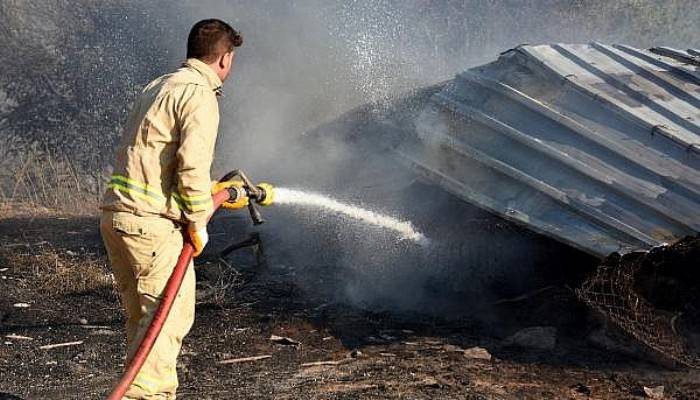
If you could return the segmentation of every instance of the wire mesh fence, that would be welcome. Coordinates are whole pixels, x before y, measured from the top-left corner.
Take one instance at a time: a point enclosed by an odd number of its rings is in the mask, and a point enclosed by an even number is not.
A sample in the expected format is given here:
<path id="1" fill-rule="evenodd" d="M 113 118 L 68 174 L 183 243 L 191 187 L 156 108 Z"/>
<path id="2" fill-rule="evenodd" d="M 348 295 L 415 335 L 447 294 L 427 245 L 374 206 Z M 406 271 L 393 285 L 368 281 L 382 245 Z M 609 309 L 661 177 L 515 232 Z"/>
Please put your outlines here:
<path id="1" fill-rule="evenodd" d="M 624 257 L 616 256 L 607 259 L 576 291 L 577 296 L 589 306 L 601 313 L 625 332 L 653 351 L 675 362 L 694 368 L 700 368 L 700 357 L 691 347 L 679 327 L 678 321 L 682 314 L 681 311 L 674 313 L 657 308 L 639 293 L 638 279 L 641 266 L 646 253 L 632 253 Z"/>

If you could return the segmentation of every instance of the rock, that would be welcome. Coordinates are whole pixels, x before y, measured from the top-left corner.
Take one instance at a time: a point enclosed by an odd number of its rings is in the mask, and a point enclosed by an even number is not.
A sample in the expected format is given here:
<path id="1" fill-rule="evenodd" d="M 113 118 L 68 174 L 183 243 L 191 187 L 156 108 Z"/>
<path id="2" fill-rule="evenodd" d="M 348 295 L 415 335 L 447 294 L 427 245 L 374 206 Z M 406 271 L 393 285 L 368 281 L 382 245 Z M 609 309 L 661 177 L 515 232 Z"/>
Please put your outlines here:
<path id="1" fill-rule="evenodd" d="M 81 318 L 80 317 L 79 322 L 82 325 L 86 325 L 88 324 L 88 320 L 85 318 Z"/>
<path id="2" fill-rule="evenodd" d="M 528 327 L 517 332 L 504 340 L 503 344 L 507 346 L 516 346 L 541 350 L 551 350 L 555 348 L 556 342 L 556 337 L 557 329 L 554 327 Z"/>
<path id="3" fill-rule="evenodd" d="M 450 344 L 447 344 L 443 346 L 443 350 L 447 352 L 463 352 L 464 350 L 464 349 L 458 346 Z"/>
<path id="4" fill-rule="evenodd" d="M 653 399 L 663 399 L 664 397 L 664 387 L 665 386 L 661 385 L 660 386 L 652 387 L 648 387 L 644 386 L 643 389 L 644 392 L 647 397 Z"/>
<path id="5" fill-rule="evenodd" d="M 474 359 L 478 359 L 490 361 L 493 358 L 489 351 L 481 347 L 472 347 L 465 350 L 464 349 L 463 354 L 465 358 Z"/>
<path id="6" fill-rule="evenodd" d="M 599 347 L 606 350 L 630 355 L 639 354 L 639 348 L 634 345 L 628 338 L 621 337 L 608 330 L 606 326 L 594 330 L 587 336 L 587 340 Z"/>
<path id="7" fill-rule="evenodd" d="M 587 396 L 591 396 L 591 392 L 590 388 L 586 385 L 582 383 L 578 383 L 576 384 L 571 386 L 570 388 L 573 392 Z"/>
<path id="8" fill-rule="evenodd" d="M 432 377 L 425 377 L 423 380 L 418 383 L 418 385 L 433 388 L 437 388 L 441 386 L 439 381 L 436 379 Z"/>

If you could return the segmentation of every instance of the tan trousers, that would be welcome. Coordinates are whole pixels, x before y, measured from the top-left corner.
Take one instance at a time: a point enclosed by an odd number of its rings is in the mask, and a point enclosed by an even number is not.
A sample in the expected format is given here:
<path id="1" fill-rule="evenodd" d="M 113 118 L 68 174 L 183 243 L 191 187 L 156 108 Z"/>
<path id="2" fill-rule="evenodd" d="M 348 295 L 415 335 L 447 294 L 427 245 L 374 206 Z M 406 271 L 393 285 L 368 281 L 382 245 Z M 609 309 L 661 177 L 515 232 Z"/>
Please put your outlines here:
<path id="1" fill-rule="evenodd" d="M 141 217 L 130 213 L 105 211 L 102 215 L 100 229 L 127 316 L 126 326 L 127 342 L 127 362 L 131 360 L 153 316 L 164 288 L 182 249 L 183 239 L 181 228 L 174 221 L 161 217 Z M 194 320 L 195 292 L 195 282 L 194 267 L 190 264 L 180 290 L 162 330 L 141 370 L 127 392 L 125 399 L 174 399 L 178 383 L 176 369 L 177 359 L 184 336 L 189 332 Z"/>

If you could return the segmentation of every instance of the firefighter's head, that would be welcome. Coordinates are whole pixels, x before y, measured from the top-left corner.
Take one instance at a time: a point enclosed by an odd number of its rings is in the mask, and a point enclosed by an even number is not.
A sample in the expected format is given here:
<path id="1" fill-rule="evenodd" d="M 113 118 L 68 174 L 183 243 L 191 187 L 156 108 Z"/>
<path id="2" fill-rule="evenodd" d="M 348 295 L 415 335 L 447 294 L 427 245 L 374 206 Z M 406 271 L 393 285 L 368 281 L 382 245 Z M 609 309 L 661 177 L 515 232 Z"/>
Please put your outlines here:
<path id="1" fill-rule="evenodd" d="M 240 47 L 244 41 L 241 34 L 226 23 L 217 19 L 206 19 L 198 22 L 193 26 L 188 36 L 187 49 L 187 58 L 196 58 L 206 63 L 214 70 L 223 82 L 229 76 L 235 57 L 235 48 Z"/>

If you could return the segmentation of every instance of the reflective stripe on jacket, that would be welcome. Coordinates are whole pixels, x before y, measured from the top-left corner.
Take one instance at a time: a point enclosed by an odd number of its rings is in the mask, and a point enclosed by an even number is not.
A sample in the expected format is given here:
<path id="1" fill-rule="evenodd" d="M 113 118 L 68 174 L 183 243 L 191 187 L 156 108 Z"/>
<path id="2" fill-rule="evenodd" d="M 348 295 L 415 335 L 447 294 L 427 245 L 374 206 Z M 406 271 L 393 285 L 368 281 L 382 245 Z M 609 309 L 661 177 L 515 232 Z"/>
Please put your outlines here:
<path id="1" fill-rule="evenodd" d="M 189 224 L 191 229 L 198 230 L 205 226 L 208 217 L 212 210 L 210 169 L 212 162 L 219 121 L 219 112 L 217 99 L 222 83 L 214 71 L 198 59 L 188 59 L 178 71 L 157 78 L 145 87 L 135 102 L 125 125 L 117 152 L 114 168 L 102 206 L 104 210 L 131 212 L 138 215 L 159 215 Z"/>

